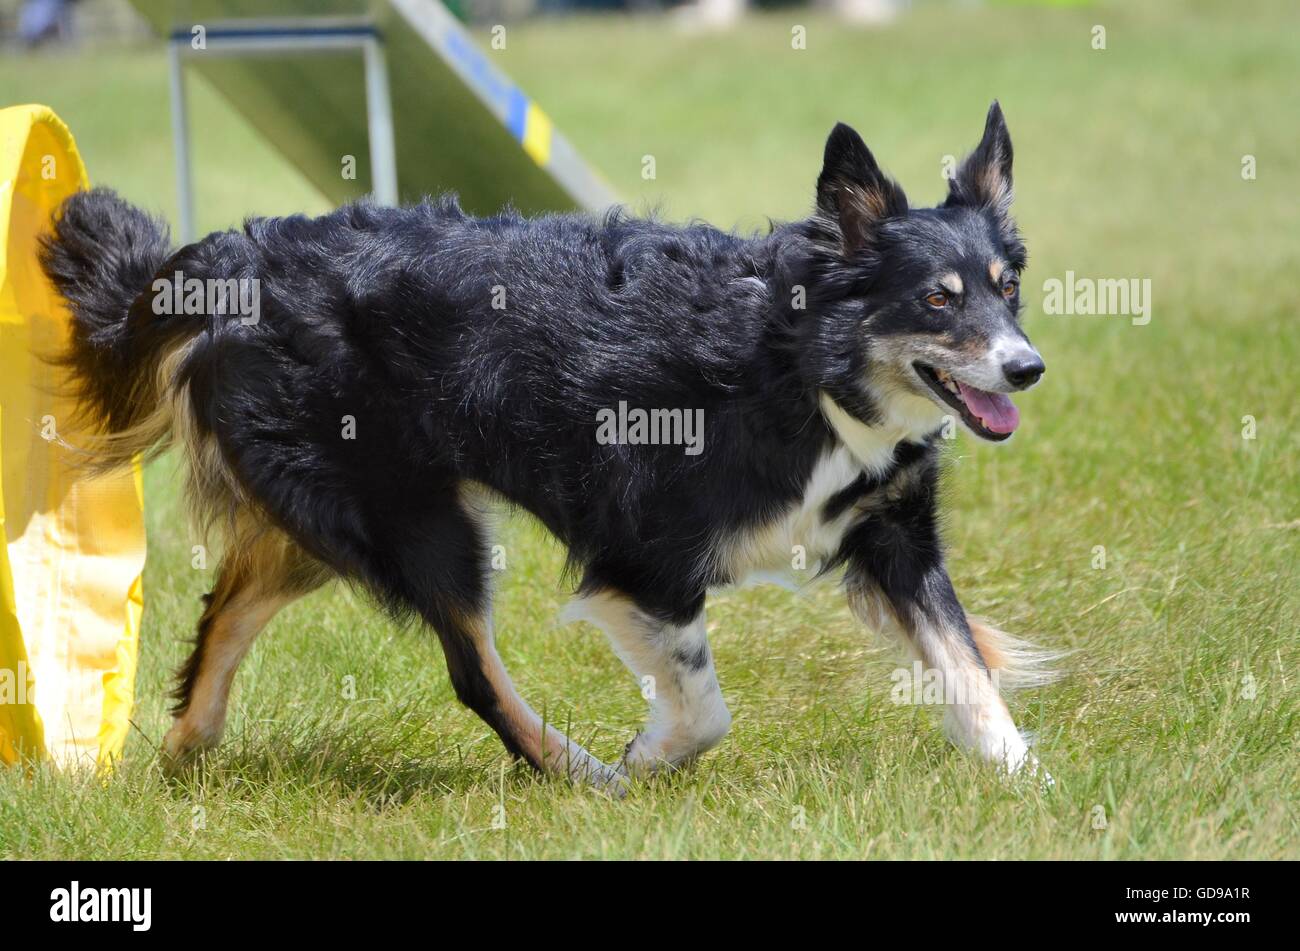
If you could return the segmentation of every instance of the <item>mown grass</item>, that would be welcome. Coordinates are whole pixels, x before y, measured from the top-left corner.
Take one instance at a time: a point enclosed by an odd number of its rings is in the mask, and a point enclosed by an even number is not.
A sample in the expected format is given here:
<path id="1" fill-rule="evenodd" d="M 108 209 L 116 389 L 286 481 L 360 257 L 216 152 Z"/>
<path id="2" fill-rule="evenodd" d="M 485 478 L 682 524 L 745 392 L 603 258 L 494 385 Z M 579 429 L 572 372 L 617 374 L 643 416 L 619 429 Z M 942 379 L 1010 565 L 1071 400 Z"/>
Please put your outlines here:
<path id="1" fill-rule="evenodd" d="M 228 742 L 203 773 L 182 784 L 163 781 L 152 753 L 167 724 L 163 695 L 213 573 L 194 570 L 170 459 L 148 470 L 150 553 L 138 708 L 125 764 L 108 784 L 69 775 L 0 773 L 0 857 L 872 857 L 1297 858 L 1297 544 L 1300 532 L 1293 283 L 1298 255 L 1294 118 L 1300 110 L 1300 9 L 1277 2 L 1111 4 L 1064 10 L 924 6 L 888 32 L 855 31 L 804 10 L 753 18 L 729 34 L 681 36 L 664 20 L 569 20 L 511 26 L 501 64 L 545 106 L 560 127 L 632 203 L 748 229 L 807 209 L 824 135 L 837 118 L 854 123 L 918 203 L 938 200 L 942 157 L 973 146 L 989 99 L 1002 99 L 1017 147 L 1017 210 L 1031 249 L 1028 328 L 1050 366 L 1043 385 L 1020 401 L 1026 424 L 1011 445 L 993 449 L 961 436 L 949 455 L 951 570 L 968 607 L 1070 655 L 1064 682 L 1012 701 L 1058 784 L 1006 783 L 941 741 L 932 710 L 889 703 L 888 673 L 897 662 L 854 625 L 832 584 L 796 595 L 770 588 L 721 595 L 709 607 L 718 670 L 736 721 L 730 738 L 691 772 L 641 785 L 622 803 L 534 778 L 509 762 L 485 727 L 455 704 L 435 645 L 421 632 L 395 629 L 347 588 L 327 589 L 282 613 L 239 674 Z M 639 692 L 593 628 L 558 626 L 560 550 L 523 518 L 506 521 L 496 620 L 502 652 L 524 695 L 606 759 L 614 758 L 643 715 Z M 2 99 L 51 103 L 73 127 L 94 178 L 153 208 L 173 211 L 164 58 L 153 49 L 0 60 Z M 218 228 L 249 214 L 325 207 L 218 99 L 198 87 L 201 223 Z M 1040 282 L 1072 270 L 1081 276 L 1150 278 L 1152 321 L 1043 315 Z M 793 23 L 808 26 L 808 50 L 789 49 Z M 1093 25 L 1107 27 L 1107 50 L 1090 48 Z M 1244 154 L 1257 156 L 1258 179 L 1242 180 Z M 640 178 L 644 155 L 656 156 L 656 180 Z M 1241 437 L 1246 415 L 1257 420 L 1256 439 Z"/>

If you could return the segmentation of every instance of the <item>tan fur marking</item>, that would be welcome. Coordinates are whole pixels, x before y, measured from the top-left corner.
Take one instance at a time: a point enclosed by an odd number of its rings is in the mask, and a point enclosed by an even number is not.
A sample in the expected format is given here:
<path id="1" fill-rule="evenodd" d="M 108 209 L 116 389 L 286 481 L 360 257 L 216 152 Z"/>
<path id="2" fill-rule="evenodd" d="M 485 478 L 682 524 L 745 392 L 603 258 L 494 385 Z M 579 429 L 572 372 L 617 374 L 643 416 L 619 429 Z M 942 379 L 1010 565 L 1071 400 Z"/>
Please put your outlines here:
<path id="1" fill-rule="evenodd" d="M 189 704 L 168 735 L 168 751 L 174 753 L 183 753 L 194 747 L 210 746 L 219 740 L 224 728 L 234 675 L 256 637 L 278 610 L 294 599 L 281 597 L 259 597 L 246 589 L 228 601 L 214 618 L 205 636 L 200 674 L 190 694 Z"/>
<path id="2" fill-rule="evenodd" d="M 584 749 L 548 724 L 544 724 L 541 718 L 518 693 L 498 653 L 486 617 L 463 615 L 459 620 L 459 628 L 474 642 L 483 674 L 491 687 L 503 716 L 524 753 L 533 763 L 540 763 L 546 772 L 604 785 L 612 778 L 605 767 Z"/>
<path id="3" fill-rule="evenodd" d="M 967 621 L 975 643 L 988 669 L 999 671 L 999 685 L 1005 689 L 1043 686 L 1059 679 L 1059 675 L 1051 666 L 1065 655 L 1043 650 L 1005 632 L 982 619 L 967 615 Z"/>
<path id="4" fill-rule="evenodd" d="M 985 623 L 968 618 L 968 622 L 976 645 L 987 667 L 991 670 L 1002 670 L 1008 667 L 1008 660 L 1002 649 L 1000 633 Z"/>
<path id="5" fill-rule="evenodd" d="M 875 220 L 883 218 L 886 213 L 886 208 L 884 196 L 879 190 L 869 190 L 858 188 L 853 188 L 847 190 L 852 199 L 867 212 L 869 218 Z"/>
<path id="6" fill-rule="evenodd" d="M 525 749 L 525 753 L 537 762 L 543 762 L 546 758 L 544 754 L 553 751 L 543 746 L 540 735 L 541 720 L 519 695 L 495 647 L 494 641 L 483 618 L 478 616 L 463 615 L 458 622 L 458 627 L 474 642 L 482 671 L 497 698 L 503 714 Z"/>
<path id="7" fill-rule="evenodd" d="M 1009 206 L 1011 202 L 1009 184 L 1000 171 L 996 162 L 992 162 L 982 168 L 980 172 L 980 192 L 987 204 L 994 208 L 1001 209 Z"/>
<path id="8" fill-rule="evenodd" d="M 155 455 L 169 446 L 172 440 L 173 406 L 172 394 L 175 377 L 195 343 L 192 337 L 181 342 L 162 355 L 155 371 L 153 385 L 155 396 L 143 392 L 139 398 L 150 402 L 154 408 L 133 427 L 117 432 L 96 431 L 98 420 L 86 417 L 81 410 L 68 422 L 65 438 L 75 440 L 66 445 L 72 452 L 71 460 L 88 472 L 96 474 L 115 470 L 131 464 L 137 457 Z M 147 389 L 147 384 L 141 383 L 140 388 Z"/>
<path id="9" fill-rule="evenodd" d="M 186 703 L 164 741 L 165 752 L 175 761 L 197 750 L 215 745 L 224 731 L 230 692 L 236 671 L 258 635 L 280 609 L 327 580 L 329 572 L 277 529 L 267 526 L 246 509 L 234 519 L 228 548 L 204 618 L 208 624 L 197 647 L 197 665 Z"/>
<path id="10" fill-rule="evenodd" d="M 215 525 L 232 538 L 239 534 L 240 528 L 236 523 L 247 514 L 252 505 L 234 473 L 228 466 L 214 435 L 201 433 L 193 413 L 189 387 L 174 389 L 171 396 L 175 438 L 185 456 L 186 487 L 185 496 L 192 523 L 201 535 L 206 537 Z"/>

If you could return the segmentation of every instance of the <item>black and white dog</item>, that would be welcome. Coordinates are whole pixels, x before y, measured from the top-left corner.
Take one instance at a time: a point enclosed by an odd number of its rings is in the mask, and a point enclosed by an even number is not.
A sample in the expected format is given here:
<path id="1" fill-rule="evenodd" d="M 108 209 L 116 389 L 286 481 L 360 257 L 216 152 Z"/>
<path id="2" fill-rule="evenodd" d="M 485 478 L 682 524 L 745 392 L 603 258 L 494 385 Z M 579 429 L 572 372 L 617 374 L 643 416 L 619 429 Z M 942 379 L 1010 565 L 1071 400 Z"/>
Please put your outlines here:
<path id="1" fill-rule="evenodd" d="M 797 551 L 823 573 L 842 568 L 850 606 L 867 628 L 898 633 L 929 667 L 966 688 L 946 712 L 951 737 L 1011 771 L 1033 761 L 998 691 L 998 675 L 1017 661 L 1016 643 L 965 615 L 945 569 L 937 516 L 940 429 L 957 419 L 983 440 L 1006 440 L 1019 420 L 1007 393 L 1033 386 L 1045 368 L 1017 322 L 1025 250 L 1011 217 L 1012 144 L 996 102 L 979 145 L 958 169 L 942 206 L 913 210 L 852 128 L 838 124 L 827 141 L 813 216 L 756 238 L 623 216 L 467 217 L 451 197 L 399 210 L 358 203 L 321 217 L 260 218 L 174 251 L 162 226 L 105 189 L 69 198 L 43 248 L 43 266 L 73 312 L 71 346 L 63 356 L 93 432 L 85 436 L 94 467 L 110 468 L 174 442 L 186 453 L 190 500 L 200 521 L 226 531 L 226 553 L 177 690 L 176 718 L 164 746 L 173 763 L 220 740 L 234 671 L 276 611 L 337 575 L 363 587 L 396 615 L 415 615 L 439 634 L 457 696 L 491 726 L 511 753 L 539 769 L 605 784 L 688 762 L 720 741 L 730 724 L 705 632 L 705 592 L 790 566 Z M 570 614 L 600 625 L 636 676 L 655 678 L 649 723 L 611 769 L 543 721 L 516 692 L 493 644 L 489 534 L 483 506 L 495 499 L 526 509 L 565 545 L 581 580 Z M 257 292 L 255 321 L 233 301 L 251 284 Z"/>

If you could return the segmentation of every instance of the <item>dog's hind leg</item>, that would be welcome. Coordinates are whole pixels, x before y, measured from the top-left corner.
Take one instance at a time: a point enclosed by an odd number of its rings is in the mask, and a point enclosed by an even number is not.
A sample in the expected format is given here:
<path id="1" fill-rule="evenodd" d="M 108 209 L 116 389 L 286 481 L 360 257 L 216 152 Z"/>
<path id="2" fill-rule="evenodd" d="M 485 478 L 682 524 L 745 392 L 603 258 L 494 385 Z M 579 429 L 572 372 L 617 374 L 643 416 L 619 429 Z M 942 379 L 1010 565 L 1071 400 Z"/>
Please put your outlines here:
<path id="1" fill-rule="evenodd" d="M 618 655 L 638 679 L 651 708 L 648 724 L 628 746 L 623 766 L 630 775 L 642 776 L 664 768 L 682 767 L 719 742 L 730 728 L 731 718 L 720 690 L 708 642 L 702 606 L 691 618 L 680 622 L 664 618 L 639 606 L 631 597 L 613 588 L 584 588 L 584 594 L 565 609 L 563 620 L 588 620 L 605 631 Z"/>
<path id="2" fill-rule="evenodd" d="M 433 608 L 438 618 L 435 626 L 443 647 L 453 688 L 461 702 L 481 717 L 497 734 L 509 752 L 545 774 L 562 776 L 603 788 L 618 789 L 620 781 L 616 773 L 539 716 L 517 692 L 495 647 L 489 608 L 463 610 L 448 603 Z"/>
<path id="3" fill-rule="evenodd" d="M 192 653 L 178 675 L 174 723 L 164 739 L 163 748 L 166 764 L 174 769 L 193 755 L 218 744 L 224 731 L 230 690 L 238 667 L 257 636 L 278 610 L 327 581 L 331 573 L 277 529 L 257 524 L 250 518 L 241 518 L 239 530 L 233 533 L 213 591 L 205 597 L 206 608 L 198 624 L 198 637 Z"/>
<path id="4" fill-rule="evenodd" d="M 544 773 L 564 777 L 616 792 L 623 786 L 620 776 L 539 716 L 518 693 L 496 649 L 492 625 L 487 536 L 478 519 L 457 493 L 436 506 L 433 499 L 426 499 L 423 519 L 413 524 L 412 532 L 389 538 L 395 546 L 393 558 L 377 574 L 378 586 L 400 601 L 414 608 L 439 636 L 453 687 L 458 699 L 487 723 L 499 736 L 509 753 Z"/>

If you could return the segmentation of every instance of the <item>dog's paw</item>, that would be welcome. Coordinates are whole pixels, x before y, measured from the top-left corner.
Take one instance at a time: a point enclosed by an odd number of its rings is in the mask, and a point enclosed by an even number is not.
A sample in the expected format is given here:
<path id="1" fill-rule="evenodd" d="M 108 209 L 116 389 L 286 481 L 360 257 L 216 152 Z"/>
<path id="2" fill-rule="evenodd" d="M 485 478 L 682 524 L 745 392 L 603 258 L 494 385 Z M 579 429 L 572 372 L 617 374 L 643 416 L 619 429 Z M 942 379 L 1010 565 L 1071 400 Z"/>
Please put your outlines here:
<path id="1" fill-rule="evenodd" d="M 586 777 L 586 782 L 591 788 L 612 798 L 620 800 L 626 797 L 630 789 L 629 777 L 618 768 L 601 765 L 599 771 L 594 772 Z"/>
<path id="2" fill-rule="evenodd" d="M 657 774 L 672 772 L 687 766 L 695 757 L 688 751 L 677 751 L 661 739 L 657 739 L 651 734 L 642 730 L 627 745 L 619 764 L 620 772 L 633 779 L 646 779 Z"/>
<path id="3" fill-rule="evenodd" d="M 1018 780 L 1036 782 L 1043 793 L 1049 792 L 1055 788 L 1056 781 L 1036 756 L 1031 753 L 1027 753 L 1014 766 L 1009 762 L 1005 764 L 1005 770 L 1008 776 Z"/>
<path id="4" fill-rule="evenodd" d="M 562 762 L 548 763 L 545 771 L 553 775 L 565 777 L 575 785 L 584 786 L 616 798 L 622 798 L 628 790 L 628 777 L 617 768 L 605 765 L 602 761 L 577 745 L 571 745 L 565 754 Z"/>
<path id="5" fill-rule="evenodd" d="M 1056 785 L 1056 780 L 1045 767 L 1043 767 L 1037 758 L 1031 755 L 1023 773 L 1038 782 L 1041 791 L 1045 793 L 1053 790 Z"/>
<path id="6" fill-rule="evenodd" d="M 219 736 L 196 730 L 182 719 L 177 719 L 164 737 L 160 754 L 160 761 L 164 774 L 170 777 L 181 776 L 193 770 L 203 759 L 206 753 L 215 748 L 219 741 Z"/>

